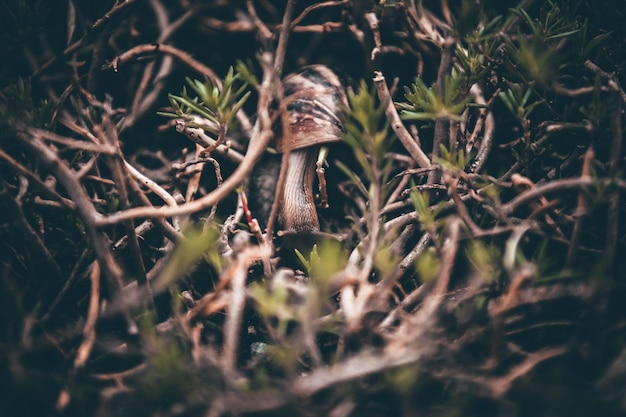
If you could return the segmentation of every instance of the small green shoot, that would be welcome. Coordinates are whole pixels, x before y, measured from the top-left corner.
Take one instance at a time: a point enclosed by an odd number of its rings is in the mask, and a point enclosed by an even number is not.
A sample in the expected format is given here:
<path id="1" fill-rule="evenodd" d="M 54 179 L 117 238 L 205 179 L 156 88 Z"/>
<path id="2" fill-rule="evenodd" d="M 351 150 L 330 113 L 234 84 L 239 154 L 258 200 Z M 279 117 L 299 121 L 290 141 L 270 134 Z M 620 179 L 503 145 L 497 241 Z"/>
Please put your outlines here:
<path id="1" fill-rule="evenodd" d="M 502 264 L 502 254 L 500 248 L 494 245 L 490 245 L 478 240 L 471 240 L 466 249 L 466 254 L 467 258 L 471 264 L 475 274 L 481 278 L 484 282 L 489 283 L 498 279 L 503 271 Z"/>
<path id="2" fill-rule="evenodd" d="M 441 204 L 438 204 L 431 209 L 429 201 L 428 193 L 417 191 L 414 184 L 412 184 L 413 190 L 410 194 L 411 201 L 412 201 L 418 215 L 420 224 L 425 231 L 432 233 L 436 231 L 440 225 L 437 219 L 439 214 L 443 208 Z"/>
<path id="3" fill-rule="evenodd" d="M 448 150 L 444 144 L 440 144 L 440 156 L 435 158 L 434 161 L 435 162 L 452 171 L 462 171 L 467 164 L 467 157 L 465 153 L 454 150 Z"/>
<path id="4" fill-rule="evenodd" d="M 163 112 L 157 112 L 161 116 L 173 118 L 181 118 L 187 121 L 187 126 L 201 128 L 216 135 L 224 135 L 228 127 L 233 121 L 237 113 L 244 105 L 251 93 L 246 90 L 248 83 L 244 81 L 238 88 L 234 87 L 244 77 L 239 73 L 235 73 L 231 66 L 220 87 L 216 80 L 206 77 L 203 81 L 186 78 L 187 82 L 196 96 L 190 96 L 185 86 L 180 96 L 170 94 L 169 99 L 175 113 Z M 193 119 L 193 115 L 206 119 L 210 123 L 202 123 Z"/>
<path id="5" fill-rule="evenodd" d="M 436 85 L 427 86 L 422 79 L 418 77 L 411 87 L 411 89 L 405 87 L 405 97 L 409 103 L 395 103 L 401 110 L 400 116 L 405 120 L 435 121 L 439 118 L 458 121 L 462 119 L 461 114 L 465 109 L 469 99 L 467 95 L 463 93 L 463 84 L 462 77 L 456 74 L 452 76 L 446 76 L 444 83 L 444 93 L 442 98 L 436 91 Z"/>
<path id="6" fill-rule="evenodd" d="M 533 83 L 529 83 L 526 85 L 514 83 L 510 83 L 508 89 L 499 93 L 499 97 L 503 102 L 507 108 L 520 123 L 524 124 L 535 108 L 544 102 L 544 100 L 529 101 L 534 92 Z"/>
<path id="7" fill-rule="evenodd" d="M 215 268 L 216 270 L 221 271 L 222 267 L 221 257 L 217 248 L 219 236 L 219 230 L 215 227 L 211 227 L 205 230 L 199 227 L 191 228 L 184 233 L 185 237 L 178 242 L 167 264 L 152 285 L 152 289 L 156 293 L 163 291 L 183 277 L 186 274 L 192 271 L 203 258 L 208 260 Z"/>
<path id="8" fill-rule="evenodd" d="M 306 274 L 318 282 L 329 282 L 333 275 L 344 267 L 347 262 L 343 249 L 340 243 L 334 240 L 327 239 L 322 242 L 320 246 L 314 245 L 308 260 L 305 257 L 300 251 L 296 250 L 296 254 L 305 269 Z"/>
<path id="9" fill-rule="evenodd" d="M 425 284 L 429 284 L 434 282 L 438 274 L 441 267 L 441 263 L 440 259 L 437 255 L 435 248 L 431 247 L 415 259 L 415 265 L 416 271 L 421 282 Z"/>

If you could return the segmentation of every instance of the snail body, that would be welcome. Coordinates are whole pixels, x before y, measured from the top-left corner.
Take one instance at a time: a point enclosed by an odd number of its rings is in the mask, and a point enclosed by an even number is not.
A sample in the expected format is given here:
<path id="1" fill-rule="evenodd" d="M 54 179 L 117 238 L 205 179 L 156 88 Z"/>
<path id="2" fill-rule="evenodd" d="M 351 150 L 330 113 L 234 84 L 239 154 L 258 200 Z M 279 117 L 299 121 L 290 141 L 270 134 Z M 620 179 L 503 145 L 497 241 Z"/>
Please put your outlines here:
<path id="1" fill-rule="evenodd" d="M 317 159 L 317 151 L 320 146 L 315 146 L 311 148 L 299 149 L 291 151 L 289 158 L 289 164 L 283 192 L 283 203 L 279 208 L 279 223 L 285 231 L 295 233 L 296 235 L 309 234 L 319 231 L 320 227 L 314 199 L 313 187 L 315 174 L 315 163 Z"/>
<path id="2" fill-rule="evenodd" d="M 320 146 L 325 143 L 342 141 L 344 132 L 343 123 L 343 111 L 348 105 L 345 90 L 337 74 L 324 65 L 313 65 L 302 68 L 298 71 L 287 76 L 283 81 L 284 99 L 281 105 L 285 114 L 283 118 L 287 125 L 282 130 L 278 130 L 276 148 L 280 152 L 289 152 L 287 175 L 278 214 L 278 223 L 287 235 L 303 236 L 315 234 L 319 229 L 319 221 L 314 201 L 314 194 L 313 190 L 317 157 Z M 274 195 L 278 169 L 274 167 L 280 159 L 277 155 L 268 155 L 261 160 L 251 175 L 249 192 L 251 204 L 259 207 L 258 215 L 264 223 L 268 217 L 271 203 L 266 196 Z M 269 177 L 275 173 L 274 183 L 270 184 Z M 259 197 L 264 201 L 254 201 Z"/>

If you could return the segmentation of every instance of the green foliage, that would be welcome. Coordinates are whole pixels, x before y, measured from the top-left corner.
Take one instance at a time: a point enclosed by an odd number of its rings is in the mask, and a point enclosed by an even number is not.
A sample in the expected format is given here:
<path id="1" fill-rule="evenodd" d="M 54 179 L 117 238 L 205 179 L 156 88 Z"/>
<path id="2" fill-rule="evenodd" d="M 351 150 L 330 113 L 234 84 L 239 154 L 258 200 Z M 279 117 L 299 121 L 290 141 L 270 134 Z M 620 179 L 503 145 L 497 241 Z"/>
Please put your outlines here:
<path id="1" fill-rule="evenodd" d="M 149 363 L 148 372 L 142 376 L 140 383 L 140 387 L 145 397 L 154 401 L 164 401 L 164 399 L 171 398 L 170 401 L 181 400 L 192 390 L 195 384 L 191 376 L 190 368 L 191 364 L 188 363 L 189 353 L 184 351 L 181 345 L 174 343 L 163 343 L 150 358 Z"/>
<path id="2" fill-rule="evenodd" d="M 536 80 L 542 83 L 546 83 L 554 79 L 559 60 L 558 51 L 543 39 L 536 37 L 532 37 L 529 41 L 525 36 L 520 36 L 519 42 L 515 48 L 511 48 L 510 51 L 514 60 L 522 66 L 526 71 L 530 80 Z"/>
<path id="3" fill-rule="evenodd" d="M 594 80 L 594 92 L 593 90 L 591 101 L 585 104 L 580 105 L 578 110 L 594 124 L 598 124 L 605 118 L 607 114 L 610 114 L 612 104 L 608 99 L 607 101 L 601 91 L 601 78 L 599 74 L 597 74 Z"/>
<path id="4" fill-rule="evenodd" d="M 417 383 L 421 372 L 417 366 L 403 366 L 405 367 L 400 367 L 387 371 L 384 375 L 388 384 L 390 384 L 394 391 L 403 394 L 407 394 L 409 395 Z"/>
<path id="5" fill-rule="evenodd" d="M 277 341 L 285 346 L 295 346 L 301 344 L 300 340 L 292 340 L 288 336 L 289 325 L 308 322 L 320 316 L 322 309 L 330 296 L 329 280 L 311 278 L 306 286 L 302 286 L 299 291 L 294 292 L 294 286 L 289 277 L 282 275 L 278 273 L 264 281 L 253 283 L 249 288 L 249 295 L 254 300 L 257 312 L 266 319 L 276 321 Z M 332 322 L 326 331 L 332 331 L 333 327 Z M 345 263 L 344 256 L 341 261 Z"/>
<path id="6" fill-rule="evenodd" d="M 548 1 L 545 6 L 541 8 L 540 16 L 536 19 L 531 18 L 527 11 L 521 8 L 511 10 L 526 26 L 531 33 L 527 34 L 519 30 L 515 40 L 508 43 L 508 49 L 515 63 L 520 65 L 525 71 L 529 79 L 544 84 L 549 84 L 557 79 L 559 66 L 565 57 L 563 51 L 559 46 L 560 41 L 580 32 L 582 24 L 573 17 L 571 12 L 567 6 L 561 7 L 554 2 Z"/>
<path id="7" fill-rule="evenodd" d="M 485 40 L 479 39 L 469 43 L 465 49 L 461 43 L 457 43 L 455 54 L 462 69 L 464 74 L 469 77 L 472 82 L 479 80 L 487 74 L 491 70 L 493 66 L 486 56 L 493 54 L 497 45 L 494 37 L 487 37 Z"/>
<path id="8" fill-rule="evenodd" d="M 372 158 L 379 161 L 383 159 L 385 154 L 391 146 L 393 138 L 388 135 L 388 127 L 386 121 L 382 124 L 384 109 L 382 106 L 377 106 L 374 92 L 368 88 L 364 80 L 362 80 L 358 92 L 348 91 L 348 98 L 350 106 L 348 121 L 347 119 L 345 125 L 347 133 L 344 139 L 355 151 L 357 157 L 364 168 L 370 165 L 364 157 L 370 154 Z"/>
<path id="9" fill-rule="evenodd" d="M 445 77 L 443 97 L 438 94 L 435 85 L 428 87 L 419 76 L 412 85 L 411 89 L 405 88 L 405 97 L 409 103 L 396 103 L 401 110 L 400 116 L 405 120 L 411 120 L 434 121 L 440 118 L 459 121 L 461 120 L 461 114 L 466 107 L 469 100 L 466 93 L 463 88 L 463 77 L 458 74 Z"/>
<path id="10" fill-rule="evenodd" d="M 441 267 L 441 261 L 436 252 L 435 248 L 431 247 L 415 259 L 415 268 L 421 282 L 427 284 L 434 282 L 438 274 Z"/>
<path id="11" fill-rule="evenodd" d="M 345 123 L 346 135 L 343 140 L 353 148 L 355 158 L 363 172 L 368 184 L 364 183 L 362 179 L 344 164 L 338 161 L 338 166 L 352 181 L 361 193 L 370 200 L 380 191 L 377 203 L 381 204 L 392 190 L 393 161 L 385 155 L 394 144 L 395 136 L 389 134 L 388 123 L 383 117 L 384 108 L 377 104 L 373 90 L 369 89 L 363 80 L 358 92 L 348 91 L 348 98 L 350 105 L 349 116 Z"/>
<path id="12" fill-rule="evenodd" d="M 119 197 L 117 193 L 111 192 L 105 192 L 104 197 L 106 203 L 103 208 L 102 206 L 102 211 L 106 212 L 107 213 L 111 213 L 117 211 L 120 206 L 120 201 Z"/>
<path id="13" fill-rule="evenodd" d="M 573 35 L 572 39 L 575 45 L 575 48 L 578 52 L 578 58 L 582 60 L 592 56 L 592 54 L 596 52 L 598 48 L 607 42 L 612 36 L 612 32 L 602 33 L 596 35 L 592 38 L 590 38 L 589 24 L 588 19 L 584 19 L 581 25 L 580 30 Z"/>
<path id="14" fill-rule="evenodd" d="M 317 284 L 324 283 L 328 283 L 334 274 L 342 269 L 348 263 L 342 246 L 339 241 L 327 239 L 322 242 L 319 248 L 317 244 L 312 248 L 308 261 L 301 252 L 296 249 L 296 254 L 303 266 L 308 276 L 315 279 Z"/>
<path id="15" fill-rule="evenodd" d="M 532 18 L 523 8 L 511 9 L 511 12 L 523 20 L 529 28 L 533 36 L 548 41 L 558 40 L 569 36 L 581 30 L 580 23 L 572 17 L 572 12 L 567 5 L 567 2 L 561 2 L 560 7 L 556 2 L 549 0 L 541 9 L 539 17 L 536 19 Z"/>
<path id="16" fill-rule="evenodd" d="M 535 282 L 540 283 L 544 283 L 562 280 L 574 277 L 574 272 L 568 269 L 564 269 L 560 261 L 553 256 L 552 257 L 550 241 L 547 239 L 543 239 L 537 246 L 530 256 L 532 262 L 536 271 Z"/>
<path id="17" fill-rule="evenodd" d="M 532 112 L 536 107 L 544 102 L 543 98 L 540 100 L 530 101 L 531 97 L 534 94 L 533 83 L 521 84 L 513 83 L 509 83 L 508 89 L 499 93 L 499 97 L 517 120 L 524 125 Z"/>
<path id="18" fill-rule="evenodd" d="M 391 277 L 397 271 L 399 262 L 401 261 L 401 258 L 390 250 L 390 246 L 395 239 L 397 233 L 390 232 L 389 236 L 381 242 L 374 256 L 374 265 L 379 274 L 379 280 L 383 280 L 387 277 Z"/>
<path id="19" fill-rule="evenodd" d="M 327 240 L 312 249 L 308 261 L 300 252 L 296 252 L 310 277 L 306 285 L 294 282 L 288 274 L 276 273 L 264 280 L 250 285 L 248 293 L 255 304 L 255 310 L 267 323 L 271 323 L 273 340 L 269 345 L 263 344 L 260 354 L 268 358 L 272 365 L 291 373 L 302 360 L 302 354 L 307 348 L 301 332 L 309 331 L 314 326 L 319 326 L 319 331 L 331 334 L 338 333 L 342 322 L 338 316 L 332 320 L 325 320 L 323 325 L 313 324 L 314 320 L 329 312 L 327 305 L 332 293 L 331 281 L 335 274 L 345 268 L 347 257 L 341 244 L 333 240 Z M 259 377 L 262 381 L 265 377 L 262 371 Z"/>
<path id="20" fill-rule="evenodd" d="M 192 362 L 189 347 L 182 337 L 174 332 L 169 334 L 159 334 L 155 329 L 155 312 L 147 311 L 135 318 L 141 333 L 148 365 L 145 370 L 137 376 L 139 397 L 158 408 L 167 407 L 176 402 L 184 402 L 194 403 L 201 399 L 197 395 L 200 378 Z"/>
<path id="21" fill-rule="evenodd" d="M 278 319 L 279 322 L 285 323 L 297 319 L 297 313 L 289 304 L 289 292 L 286 280 L 276 278 L 270 283 L 265 281 L 260 283 L 255 283 L 250 286 L 250 295 L 255 302 L 258 313 L 267 318 L 272 317 Z M 287 327 L 278 326 L 284 330 Z"/>
<path id="22" fill-rule="evenodd" d="M 431 209 L 429 201 L 429 196 L 427 192 L 416 191 L 415 184 L 412 184 L 413 188 L 410 194 L 411 200 L 419 217 L 420 224 L 424 230 L 433 233 L 442 225 L 438 219 L 439 214 L 443 209 L 443 205 L 440 203 L 435 206 Z"/>
<path id="23" fill-rule="evenodd" d="M 40 99 L 37 103 L 33 98 L 32 86 L 30 81 L 25 81 L 22 77 L 18 77 L 16 82 L 8 86 L 7 90 L 0 92 L 0 128 L 3 130 L 8 129 L 12 130 L 18 125 L 22 125 L 43 128 L 49 122 L 53 106 L 52 102 L 45 99 Z"/>
<path id="24" fill-rule="evenodd" d="M 163 269 L 152 285 L 153 291 L 157 293 L 162 291 L 172 285 L 180 279 L 186 274 L 192 271 L 202 259 L 206 259 L 213 267 L 219 271 L 222 269 L 222 261 L 217 247 L 219 236 L 219 231 L 217 227 L 213 226 L 204 230 L 200 227 L 189 228 L 184 234 L 185 237 L 179 241 L 173 251 L 167 264 Z"/>
<path id="25" fill-rule="evenodd" d="M 434 163 L 435 162 L 452 171 L 463 171 L 468 162 L 466 154 L 457 150 L 448 150 L 444 144 L 440 144 L 440 156 L 434 159 Z"/>
<path id="26" fill-rule="evenodd" d="M 590 209 L 592 209 L 596 206 L 606 203 L 616 188 L 616 181 L 620 181 L 624 176 L 623 172 L 617 172 L 606 182 L 606 178 L 599 174 L 597 169 L 593 166 L 591 166 L 591 172 L 592 184 L 582 189 L 587 199 L 587 203 L 590 205 Z"/>
<path id="27" fill-rule="evenodd" d="M 273 365 L 288 372 L 292 372 L 295 368 L 299 360 L 298 349 L 290 344 L 286 346 L 267 345 L 266 352 Z M 283 335 L 283 341 L 287 341 L 287 340 Z"/>
<path id="28" fill-rule="evenodd" d="M 267 323 L 271 323 L 273 340 L 269 345 L 264 344 L 260 354 L 267 357 L 273 365 L 288 372 L 293 372 L 301 361 L 302 352 L 306 349 L 302 334 L 305 328 L 311 328 L 313 321 L 322 315 L 323 308 L 328 302 L 330 295 L 326 284 L 323 280 L 311 279 L 306 286 L 295 284 L 299 289 L 295 290 L 290 278 L 279 273 L 264 281 L 255 283 L 249 287 L 248 294 L 254 302 L 256 311 L 264 318 Z M 320 330 L 329 333 L 335 333 L 339 331 L 340 323 L 339 318 L 334 322 L 328 320 Z"/>
<path id="29" fill-rule="evenodd" d="M 236 65 L 236 71 L 240 78 L 248 84 L 254 87 L 256 87 L 260 84 L 256 75 L 252 70 L 254 66 L 251 59 L 247 59 L 245 62 L 241 60 L 237 60 Z"/>
<path id="30" fill-rule="evenodd" d="M 481 278 L 484 282 L 492 282 L 498 279 L 503 271 L 502 264 L 502 254 L 500 248 L 495 245 L 490 245 L 479 240 L 471 240 L 466 248 L 466 255 L 471 264 L 475 274 Z"/>
<path id="31" fill-rule="evenodd" d="M 180 96 L 169 94 L 170 104 L 174 107 L 175 113 L 159 112 L 159 115 L 172 118 L 181 118 L 187 121 L 187 125 L 191 127 L 199 127 L 209 132 L 222 136 L 224 135 L 228 127 L 233 121 L 237 113 L 244 105 L 251 93 L 250 91 L 245 92 L 248 85 L 246 81 L 235 90 L 235 85 L 243 78 L 240 72 L 235 74 L 231 66 L 220 87 L 217 81 L 207 77 L 203 81 L 186 78 L 187 82 L 197 96 L 191 97 L 184 86 Z M 211 124 L 195 122 L 190 115 L 196 115 L 208 120 Z M 251 78 L 247 71 L 244 75 Z M 237 67 L 242 68 L 242 64 Z"/>

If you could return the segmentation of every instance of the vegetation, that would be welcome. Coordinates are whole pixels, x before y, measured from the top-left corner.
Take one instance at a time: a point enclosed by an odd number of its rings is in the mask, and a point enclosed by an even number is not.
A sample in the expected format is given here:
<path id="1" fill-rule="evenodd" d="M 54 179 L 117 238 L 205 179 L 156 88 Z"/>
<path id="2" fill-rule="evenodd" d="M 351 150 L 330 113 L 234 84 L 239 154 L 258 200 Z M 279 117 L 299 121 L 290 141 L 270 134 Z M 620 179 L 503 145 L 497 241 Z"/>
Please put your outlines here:
<path id="1" fill-rule="evenodd" d="M 625 323 L 626 218 L 624 166 L 624 128 L 626 51 L 623 7 L 610 1 L 562 0 L 505 2 L 464 0 L 196 1 L 184 0 L 0 1 L 0 120 L 0 415 L 300 416 L 473 415 L 493 416 L 622 414 L 626 413 Z M 282 77 L 306 64 L 325 64 L 343 74 L 348 91 L 344 141 L 328 145 L 327 161 L 318 162 L 321 238 L 311 251 L 285 249 L 280 225 L 248 209 L 246 180 L 264 152 L 273 150 L 281 107 Z"/>

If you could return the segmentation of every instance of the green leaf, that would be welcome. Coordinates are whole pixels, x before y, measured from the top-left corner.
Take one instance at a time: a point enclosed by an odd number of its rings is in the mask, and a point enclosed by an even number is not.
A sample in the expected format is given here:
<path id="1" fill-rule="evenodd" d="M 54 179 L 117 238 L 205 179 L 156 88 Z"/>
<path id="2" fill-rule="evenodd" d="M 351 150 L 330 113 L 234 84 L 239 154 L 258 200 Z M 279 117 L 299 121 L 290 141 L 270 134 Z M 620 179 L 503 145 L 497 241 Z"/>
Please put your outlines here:
<path id="1" fill-rule="evenodd" d="M 441 263 L 436 253 L 434 248 L 431 247 L 415 259 L 415 268 L 418 275 L 421 281 L 426 284 L 429 284 L 434 282 L 438 274 L 441 267 Z"/>
<path id="2" fill-rule="evenodd" d="M 159 275 L 152 284 L 152 288 L 155 293 L 161 292 L 179 280 L 186 274 L 192 271 L 202 259 L 208 259 L 211 263 L 218 271 L 222 269 L 221 260 L 217 246 L 219 237 L 219 230 L 215 226 L 203 231 L 201 227 L 187 229 L 184 234 L 184 238 L 178 241 L 167 263 Z"/>
<path id="3" fill-rule="evenodd" d="M 359 176 L 349 169 L 345 164 L 338 160 L 336 163 L 339 169 L 356 185 L 358 189 L 364 197 L 368 195 L 368 191 Z"/>
<path id="4" fill-rule="evenodd" d="M 241 82 L 241 75 L 237 73 L 230 66 L 220 88 L 217 81 L 205 76 L 203 81 L 187 77 L 186 81 L 194 97 L 190 95 L 184 86 L 180 96 L 169 94 L 169 100 L 176 113 L 189 127 L 199 127 L 214 134 L 224 134 L 232 123 L 236 115 L 242 108 L 252 92 L 246 91 L 248 83 L 244 82 L 234 91 L 235 85 Z M 210 124 L 194 121 L 190 116 L 194 114 L 212 123 Z M 171 113 L 158 113 L 165 117 L 171 117 Z"/>

